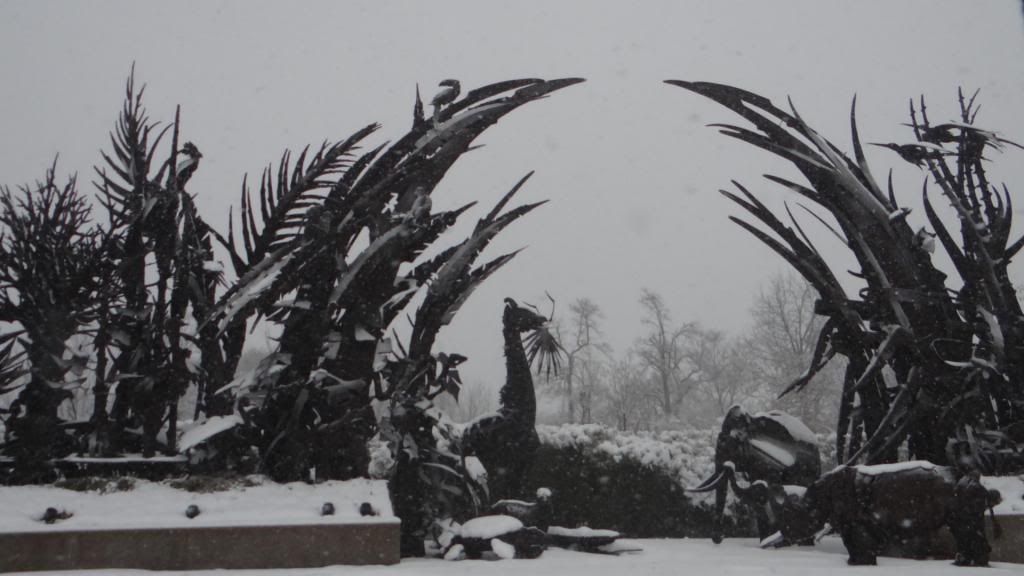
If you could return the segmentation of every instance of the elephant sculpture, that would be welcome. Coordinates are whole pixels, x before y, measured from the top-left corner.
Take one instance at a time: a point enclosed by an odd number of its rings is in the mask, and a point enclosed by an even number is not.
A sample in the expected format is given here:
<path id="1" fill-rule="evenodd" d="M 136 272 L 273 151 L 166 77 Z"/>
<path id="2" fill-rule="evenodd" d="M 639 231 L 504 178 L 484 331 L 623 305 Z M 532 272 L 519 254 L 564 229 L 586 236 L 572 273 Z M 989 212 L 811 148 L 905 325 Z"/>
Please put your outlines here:
<path id="1" fill-rule="evenodd" d="M 722 541 L 724 530 L 724 511 L 729 485 L 741 500 L 754 508 L 757 520 L 759 536 L 764 539 L 778 530 L 777 520 L 787 491 L 796 491 L 813 483 L 821 473 L 820 455 L 814 435 L 800 420 L 779 410 L 749 415 L 738 405 L 734 405 L 727 412 L 717 439 L 714 474 L 691 491 L 696 492 L 716 491 L 715 511 L 716 515 L 712 531 L 712 539 L 716 544 Z"/>
<path id="2" fill-rule="evenodd" d="M 849 555 L 848 563 L 852 565 L 877 564 L 877 555 L 891 545 L 903 545 L 926 541 L 943 526 L 948 527 L 956 543 L 956 564 L 966 566 L 987 566 L 991 549 L 984 532 L 984 512 L 999 502 L 999 492 L 983 487 L 977 473 L 958 474 L 956 470 L 924 461 L 868 466 L 841 466 L 823 476 L 807 488 L 803 497 L 788 500 L 783 508 L 782 535 L 790 540 L 809 537 L 823 528 L 826 522 L 839 533 Z M 997 538 L 1000 531 L 995 524 Z"/>

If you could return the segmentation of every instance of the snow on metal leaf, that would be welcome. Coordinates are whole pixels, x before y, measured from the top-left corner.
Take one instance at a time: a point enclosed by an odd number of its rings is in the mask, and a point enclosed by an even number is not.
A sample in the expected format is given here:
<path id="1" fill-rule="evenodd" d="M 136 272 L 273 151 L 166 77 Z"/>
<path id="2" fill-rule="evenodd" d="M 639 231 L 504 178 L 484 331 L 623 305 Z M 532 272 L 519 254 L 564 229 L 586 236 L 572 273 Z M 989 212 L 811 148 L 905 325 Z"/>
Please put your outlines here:
<path id="1" fill-rule="evenodd" d="M 223 307 L 223 312 L 218 324 L 219 330 L 224 331 L 239 312 L 252 302 L 271 289 L 281 272 L 295 257 L 297 253 L 293 252 L 274 259 L 270 264 L 263 268 L 257 267 L 238 282 L 241 287 Z"/>
<path id="2" fill-rule="evenodd" d="M 213 437 L 242 423 L 241 417 L 235 414 L 224 416 L 212 416 L 205 421 L 189 429 L 180 437 L 178 447 L 179 451 L 184 452 Z"/>

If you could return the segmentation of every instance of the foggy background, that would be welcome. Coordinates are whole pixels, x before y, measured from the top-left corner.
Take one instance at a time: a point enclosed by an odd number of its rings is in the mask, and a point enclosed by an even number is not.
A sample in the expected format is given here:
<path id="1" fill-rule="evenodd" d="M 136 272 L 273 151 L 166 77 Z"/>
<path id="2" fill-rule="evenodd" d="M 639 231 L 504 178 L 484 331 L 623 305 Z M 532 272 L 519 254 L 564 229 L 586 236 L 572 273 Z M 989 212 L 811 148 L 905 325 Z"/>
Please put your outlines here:
<path id="1" fill-rule="evenodd" d="M 918 1 L 646 2 L 636 5 L 581 0 L 560 2 L 306 2 L 293 4 L 242 2 L 0 2 L 0 183 L 13 186 L 39 179 L 59 152 L 58 175 L 77 172 L 86 190 L 121 105 L 125 80 L 133 61 L 151 119 L 173 121 L 174 105 L 181 103 L 183 140 L 192 140 L 205 156 L 189 187 L 209 224 L 226 231 L 229 206 L 238 206 L 243 174 L 254 177 L 285 150 L 343 138 L 372 121 L 384 124 L 369 144 L 398 139 L 411 124 L 416 86 L 428 102 L 441 79 L 458 78 L 464 90 L 509 78 L 582 76 L 589 80 L 513 112 L 478 140 L 487 146 L 462 158 L 433 194 L 435 211 L 477 199 L 482 204 L 448 235 L 452 243 L 528 170 L 537 172 L 517 197 L 519 204 L 549 198 L 551 202 L 510 227 L 488 248 L 490 257 L 525 246 L 526 250 L 477 291 L 439 340 L 436 349 L 470 356 L 462 371 L 467 383 L 499 385 L 504 379 L 500 329 L 502 298 L 508 296 L 546 308 L 545 290 L 555 298 L 563 315 L 574 298 L 588 297 L 603 309 L 605 340 L 620 353 L 642 333 L 640 295 L 645 287 L 661 295 L 677 321 L 694 321 L 732 333 L 749 325 L 749 308 L 762 285 L 786 264 L 726 217 L 740 212 L 716 191 L 735 178 L 769 201 L 794 200 L 759 176 L 767 172 L 793 176 L 790 166 L 757 149 L 719 135 L 707 123 L 740 121 L 731 112 L 693 94 L 661 83 L 665 79 L 710 80 L 747 88 L 783 104 L 789 95 L 807 123 L 848 151 L 850 102 L 856 93 L 862 140 L 908 143 L 908 99 L 925 94 L 934 122 L 955 118 L 957 89 L 981 90 L 978 125 L 1024 141 L 1024 22 L 1019 1 Z M 924 175 L 881 148 L 866 150 L 875 176 L 881 180 L 892 166 L 899 200 L 916 207 Z M 1014 187 L 1024 182 L 1024 152 L 1013 149 L 993 154 L 992 180 Z M 833 238 L 805 218 L 806 229 L 828 255 L 844 253 Z M 920 208 L 909 216 L 915 227 L 926 222 Z"/>

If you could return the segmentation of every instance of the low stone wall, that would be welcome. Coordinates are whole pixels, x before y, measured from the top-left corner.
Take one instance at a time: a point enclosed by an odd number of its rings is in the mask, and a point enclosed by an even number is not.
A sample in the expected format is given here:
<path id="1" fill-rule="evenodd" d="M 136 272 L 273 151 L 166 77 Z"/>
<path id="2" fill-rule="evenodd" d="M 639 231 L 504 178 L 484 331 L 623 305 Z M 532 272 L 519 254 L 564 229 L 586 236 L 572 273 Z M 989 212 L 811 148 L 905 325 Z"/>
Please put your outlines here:
<path id="1" fill-rule="evenodd" d="M 988 540 L 992 547 L 992 560 L 1001 562 L 1024 563 L 1024 515 L 1002 515 L 996 517 L 1002 530 L 1001 538 L 995 539 L 992 531 L 991 518 L 986 518 Z"/>
<path id="2" fill-rule="evenodd" d="M 1024 563 L 1024 515 L 997 515 L 997 520 L 1001 529 L 1001 534 L 1000 538 L 995 538 L 991 517 L 987 515 L 985 519 L 987 537 L 992 549 L 990 559 L 995 562 Z M 948 529 L 943 528 L 929 541 L 919 545 L 916 549 L 908 546 L 904 548 L 894 547 L 886 551 L 885 555 L 897 557 L 908 557 L 925 556 L 935 558 L 951 559 L 955 557 L 956 548 L 954 540 Z"/>
<path id="3" fill-rule="evenodd" d="M 55 531 L 0 533 L 0 571 L 75 570 L 111 568 L 126 568 L 156 570 L 247 569 L 276 569 L 317 567 L 340 564 L 395 564 L 399 562 L 399 522 L 379 522 L 367 523 L 263 526 L 165 528 L 159 529 Z"/>

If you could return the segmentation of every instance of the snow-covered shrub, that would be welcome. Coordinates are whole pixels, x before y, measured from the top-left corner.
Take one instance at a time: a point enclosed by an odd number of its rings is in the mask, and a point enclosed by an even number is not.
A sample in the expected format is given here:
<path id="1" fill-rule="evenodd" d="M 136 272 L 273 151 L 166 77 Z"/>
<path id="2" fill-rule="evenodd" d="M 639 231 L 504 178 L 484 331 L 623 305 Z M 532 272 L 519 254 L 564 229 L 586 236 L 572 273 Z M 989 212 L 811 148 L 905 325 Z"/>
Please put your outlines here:
<path id="1" fill-rule="evenodd" d="M 629 434 L 596 425 L 565 425 L 560 427 L 546 426 L 537 427 L 542 443 L 528 481 L 531 486 L 547 486 L 553 490 L 553 524 L 571 527 L 583 525 L 614 530 L 636 537 L 704 537 L 710 534 L 712 515 L 710 501 L 704 496 L 687 494 L 684 487 L 698 484 L 701 476 L 713 467 L 714 434 L 706 431 Z"/>
<path id="2" fill-rule="evenodd" d="M 616 530 L 634 537 L 708 537 L 711 533 L 713 514 L 713 495 L 685 492 L 686 487 L 695 486 L 713 473 L 715 444 L 719 429 L 627 433 L 599 425 L 567 425 L 558 426 L 538 426 L 538 432 L 542 443 L 529 478 L 529 486 L 549 486 L 553 491 L 554 524 L 566 526 L 585 525 Z M 726 509 L 726 536 L 752 536 L 756 534 L 749 509 L 733 502 Z M 834 437 L 818 435 L 824 470 L 834 465 Z"/>

